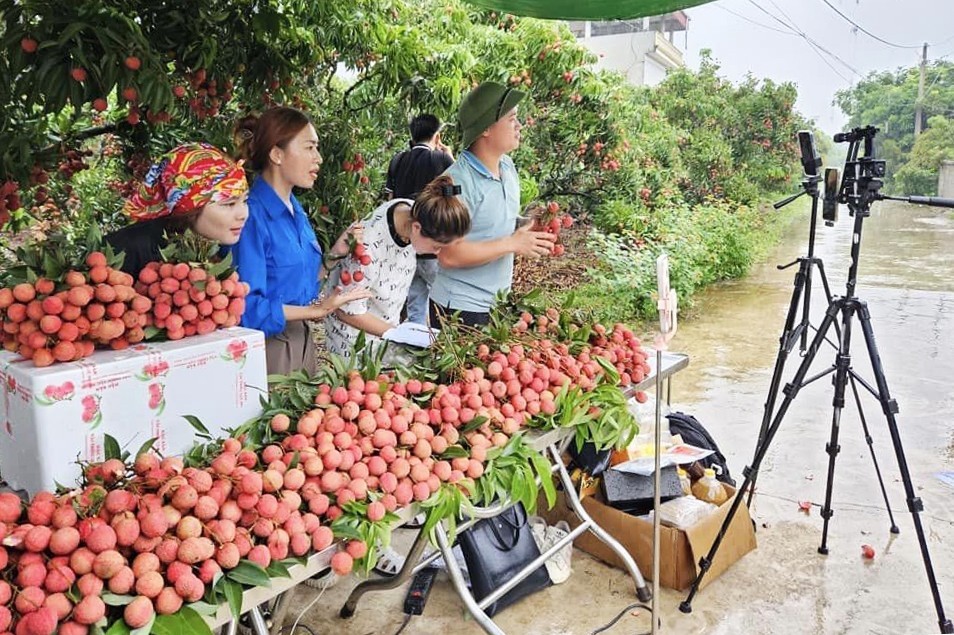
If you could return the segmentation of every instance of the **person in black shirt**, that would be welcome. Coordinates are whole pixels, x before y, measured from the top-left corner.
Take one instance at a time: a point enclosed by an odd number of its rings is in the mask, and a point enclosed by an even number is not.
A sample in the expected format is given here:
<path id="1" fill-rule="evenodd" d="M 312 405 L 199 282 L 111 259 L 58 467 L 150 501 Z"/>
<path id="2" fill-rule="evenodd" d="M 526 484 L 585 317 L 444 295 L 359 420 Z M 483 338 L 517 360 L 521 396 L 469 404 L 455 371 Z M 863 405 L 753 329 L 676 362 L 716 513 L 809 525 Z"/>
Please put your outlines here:
<path id="1" fill-rule="evenodd" d="M 160 249 L 165 246 L 167 235 L 190 230 L 221 245 L 230 245 L 237 242 L 248 215 L 248 184 L 242 166 L 219 149 L 204 143 L 191 143 L 174 148 L 151 167 L 138 191 L 124 203 L 124 212 L 135 222 L 105 236 L 105 240 L 113 249 L 124 253 L 123 270 L 136 278 L 148 262 L 162 260 Z"/>
<path id="2" fill-rule="evenodd" d="M 388 199 L 397 198 L 415 199 L 427 184 L 440 175 L 455 161 L 449 148 L 441 142 L 441 121 L 433 114 L 420 114 L 410 121 L 411 147 L 395 155 L 390 162 L 387 174 L 385 190 Z M 427 319 L 428 295 L 436 273 L 437 263 L 434 255 L 417 255 L 417 268 L 408 294 L 407 305 L 407 321 L 425 324 Z"/>

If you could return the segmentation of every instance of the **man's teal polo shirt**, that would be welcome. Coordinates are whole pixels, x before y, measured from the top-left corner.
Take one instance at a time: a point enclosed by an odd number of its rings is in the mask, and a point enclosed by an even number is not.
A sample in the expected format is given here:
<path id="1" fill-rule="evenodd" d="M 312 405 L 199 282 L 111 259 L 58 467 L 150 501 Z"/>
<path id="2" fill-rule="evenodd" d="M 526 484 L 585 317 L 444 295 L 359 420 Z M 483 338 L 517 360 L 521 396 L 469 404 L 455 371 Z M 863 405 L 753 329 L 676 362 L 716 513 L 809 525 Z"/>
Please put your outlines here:
<path id="1" fill-rule="evenodd" d="M 502 155 L 499 168 L 500 178 L 495 177 L 472 152 L 464 151 L 459 158 L 446 172 L 462 189 L 462 197 L 468 208 L 471 218 L 471 231 L 464 239 L 468 241 L 488 241 L 508 236 L 515 231 L 520 205 L 520 188 L 518 172 L 509 156 Z M 480 266 L 465 268 L 448 268 L 440 267 L 430 294 L 430 299 L 439 305 L 456 310 L 476 312 L 488 312 L 497 293 L 510 288 L 513 274 L 513 253 Z"/>

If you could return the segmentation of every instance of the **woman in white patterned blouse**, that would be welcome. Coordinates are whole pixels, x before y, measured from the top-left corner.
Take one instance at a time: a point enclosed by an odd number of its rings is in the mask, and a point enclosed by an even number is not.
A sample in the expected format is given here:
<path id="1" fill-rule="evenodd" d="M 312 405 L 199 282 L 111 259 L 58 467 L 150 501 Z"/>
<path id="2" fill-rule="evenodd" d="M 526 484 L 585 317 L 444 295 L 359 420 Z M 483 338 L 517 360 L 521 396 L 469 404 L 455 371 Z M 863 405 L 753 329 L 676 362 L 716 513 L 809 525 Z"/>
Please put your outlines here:
<path id="1" fill-rule="evenodd" d="M 352 302 L 325 318 L 326 346 L 329 352 L 349 358 L 360 331 L 364 331 L 368 343 L 375 342 L 388 330 L 398 325 L 416 267 L 416 254 L 437 254 L 441 248 L 462 238 L 470 229 L 470 214 L 465 204 L 459 196 L 460 190 L 449 176 L 439 176 L 425 187 L 414 201 L 407 199 L 393 199 L 381 205 L 361 222 L 364 228 L 364 242 L 356 247 L 354 252 L 333 270 L 329 279 L 334 287 L 364 286 L 372 292 L 372 298 Z"/>

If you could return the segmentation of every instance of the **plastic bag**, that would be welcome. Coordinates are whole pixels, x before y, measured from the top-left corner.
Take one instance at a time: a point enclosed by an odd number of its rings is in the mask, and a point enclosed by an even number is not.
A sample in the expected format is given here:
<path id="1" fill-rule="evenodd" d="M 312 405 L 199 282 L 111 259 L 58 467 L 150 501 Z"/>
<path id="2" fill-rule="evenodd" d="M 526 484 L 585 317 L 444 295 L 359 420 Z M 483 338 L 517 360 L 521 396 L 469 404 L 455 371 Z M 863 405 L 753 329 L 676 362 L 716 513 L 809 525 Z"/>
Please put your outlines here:
<path id="1" fill-rule="evenodd" d="M 691 496 L 683 496 L 660 504 L 660 520 L 661 524 L 678 529 L 687 529 L 718 509 L 716 505 L 699 500 Z M 648 517 L 652 520 L 652 512 Z"/>

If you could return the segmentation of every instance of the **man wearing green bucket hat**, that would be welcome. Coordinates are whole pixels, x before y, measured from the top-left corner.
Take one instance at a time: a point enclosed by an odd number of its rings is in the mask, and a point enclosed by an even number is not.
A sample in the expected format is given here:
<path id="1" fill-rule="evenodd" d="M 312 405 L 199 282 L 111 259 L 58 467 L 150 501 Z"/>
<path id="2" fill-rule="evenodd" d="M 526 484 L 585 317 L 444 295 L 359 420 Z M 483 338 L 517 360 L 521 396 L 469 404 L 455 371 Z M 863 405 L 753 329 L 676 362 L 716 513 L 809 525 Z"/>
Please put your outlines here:
<path id="1" fill-rule="evenodd" d="M 529 224 L 517 229 L 516 224 L 520 209 L 520 186 L 518 173 L 508 153 L 519 147 L 521 125 L 517 117 L 517 105 L 526 96 L 523 92 L 492 82 L 486 82 L 473 89 L 463 100 L 458 117 L 463 149 L 458 159 L 446 172 L 461 189 L 461 194 L 471 214 L 471 231 L 464 239 L 442 249 L 438 255 L 439 269 L 430 293 L 430 324 L 438 327 L 441 314 L 458 313 L 464 323 L 474 325 L 488 322 L 489 311 L 498 292 L 509 289 L 512 281 L 514 254 L 530 257 L 540 257 L 549 254 L 555 237 L 545 232 L 530 231 Z"/>

